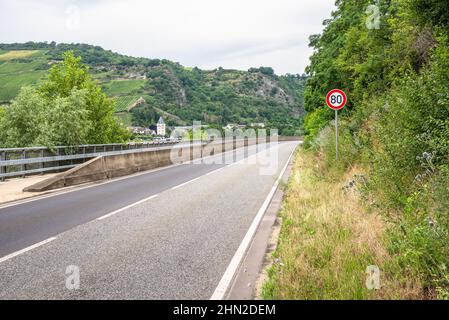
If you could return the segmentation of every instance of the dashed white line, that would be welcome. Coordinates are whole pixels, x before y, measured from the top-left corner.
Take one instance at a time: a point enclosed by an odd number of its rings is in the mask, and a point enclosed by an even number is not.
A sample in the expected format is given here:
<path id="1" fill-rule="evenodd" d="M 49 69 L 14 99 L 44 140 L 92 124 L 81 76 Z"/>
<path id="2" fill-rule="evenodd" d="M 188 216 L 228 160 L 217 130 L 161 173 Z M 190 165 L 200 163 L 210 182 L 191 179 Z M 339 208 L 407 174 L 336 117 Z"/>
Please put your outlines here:
<path id="1" fill-rule="evenodd" d="M 223 170 L 224 168 L 225 167 L 220 167 L 222 168 L 217 169 L 206 174 L 206 176 L 209 176 L 214 174 L 218 172 Z"/>
<path id="2" fill-rule="evenodd" d="M 8 255 L 1 258 L 0 259 L 0 263 L 1 263 L 8 260 L 13 258 L 26 252 L 34 249 L 41 246 L 46 244 L 56 239 L 56 237 L 53 237 L 46 240 L 40 242 L 28 247 Z"/>
<path id="3" fill-rule="evenodd" d="M 175 190 L 180 188 L 184 186 L 200 179 L 202 177 L 198 177 L 196 178 L 191 180 L 176 186 L 171 188 L 171 190 Z"/>
<path id="4" fill-rule="evenodd" d="M 39 196 L 35 196 L 28 198 L 23 199 L 2 204 L 0 204 L 0 209 L 3 209 L 15 206 L 50 198 L 57 196 L 79 191 L 86 189 L 97 187 L 111 183 L 117 182 L 122 180 L 131 179 L 139 176 L 144 175 L 150 174 L 158 171 L 167 170 L 178 166 L 191 164 L 195 161 L 199 160 L 203 161 L 207 159 L 217 157 L 217 158 L 227 154 L 239 151 L 240 148 L 219 153 L 215 155 L 209 156 L 199 159 L 191 160 L 183 163 L 179 163 L 168 166 L 142 172 L 137 173 L 127 176 L 116 178 L 110 180 L 99 182 L 94 182 L 83 185 L 63 188 L 58 191 L 50 191 Z M 256 145 L 253 145 L 252 148 L 256 147 Z"/>
<path id="5" fill-rule="evenodd" d="M 103 220 L 119 213 L 136 206 L 150 200 L 155 198 L 159 196 L 158 195 L 154 195 L 149 197 L 132 204 L 107 214 L 96 219 L 102 221 Z"/>

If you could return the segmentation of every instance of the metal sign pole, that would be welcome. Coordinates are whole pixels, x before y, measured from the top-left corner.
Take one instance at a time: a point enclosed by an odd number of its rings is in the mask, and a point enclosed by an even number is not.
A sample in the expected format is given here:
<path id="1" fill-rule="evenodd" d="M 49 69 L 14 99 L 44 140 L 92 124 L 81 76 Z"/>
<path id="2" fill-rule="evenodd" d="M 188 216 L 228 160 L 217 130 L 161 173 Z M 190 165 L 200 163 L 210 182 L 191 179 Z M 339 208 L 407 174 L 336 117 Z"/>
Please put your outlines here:
<path id="1" fill-rule="evenodd" d="M 335 134 L 336 140 L 335 138 L 336 148 L 336 160 L 340 159 L 339 158 L 339 130 L 338 125 L 339 127 L 338 118 L 338 110 L 344 108 L 347 102 L 347 95 L 343 91 L 338 89 L 334 89 L 329 92 L 326 97 L 326 104 L 327 104 L 329 108 L 333 109 L 335 112 Z"/>
<path id="2" fill-rule="evenodd" d="M 335 110 L 335 120 L 336 138 L 336 160 L 340 159 L 339 158 L 339 140 L 338 123 L 338 110 Z"/>

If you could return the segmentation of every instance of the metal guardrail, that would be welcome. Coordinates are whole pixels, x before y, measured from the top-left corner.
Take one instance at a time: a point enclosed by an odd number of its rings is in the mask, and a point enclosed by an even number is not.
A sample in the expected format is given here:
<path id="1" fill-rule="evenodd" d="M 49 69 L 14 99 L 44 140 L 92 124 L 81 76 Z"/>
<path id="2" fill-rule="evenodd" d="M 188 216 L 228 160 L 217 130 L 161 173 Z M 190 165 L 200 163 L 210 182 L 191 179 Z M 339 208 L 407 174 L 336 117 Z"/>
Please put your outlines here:
<path id="1" fill-rule="evenodd" d="M 148 149 L 185 143 L 190 144 L 190 142 L 176 141 L 156 141 L 154 142 L 119 144 L 83 145 L 74 147 L 60 146 L 52 148 L 44 147 L 18 148 L 10 148 L 0 149 L 0 181 L 4 181 L 5 178 L 18 177 L 22 177 L 50 172 L 59 172 L 70 169 L 78 165 L 96 157 L 141 152 L 147 151 Z M 279 137 L 280 139 L 291 140 L 284 137 Z M 199 143 L 199 141 L 194 141 L 194 143 Z"/>
<path id="2" fill-rule="evenodd" d="M 18 148 L 10 148 L 0 149 L 0 179 L 2 182 L 5 178 L 16 177 L 21 177 L 48 172 L 58 172 L 72 168 L 86 161 L 99 156 L 131 153 L 147 151 L 149 149 L 177 144 L 177 141 L 163 141 L 159 142 L 152 142 L 121 144 L 85 145 L 74 147 L 60 146 L 52 148 L 44 147 Z"/>

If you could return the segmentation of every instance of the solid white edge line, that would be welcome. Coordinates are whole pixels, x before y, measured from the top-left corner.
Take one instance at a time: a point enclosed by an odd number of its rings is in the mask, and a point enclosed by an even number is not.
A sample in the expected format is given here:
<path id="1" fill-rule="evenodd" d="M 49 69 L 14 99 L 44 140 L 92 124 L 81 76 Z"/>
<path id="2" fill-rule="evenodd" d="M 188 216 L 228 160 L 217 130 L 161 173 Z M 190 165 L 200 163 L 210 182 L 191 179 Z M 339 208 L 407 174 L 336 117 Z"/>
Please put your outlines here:
<path id="1" fill-rule="evenodd" d="M 0 259 L 0 263 L 1 263 L 8 260 L 13 258 L 26 252 L 34 249 L 41 246 L 46 244 L 52 241 L 57 239 L 56 237 L 52 237 L 50 238 L 45 240 L 30 246 L 21 250 L 20 250 L 8 255 L 1 258 Z"/>
<path id="2" fill-rule="evenodd" d="M 100 221 L 110 217 L 126 210 L 136 206 L 150 200 L 155 198 L 158 197 L 158 194 L 156 194 L 144 199 L 129 205 L 117 210 L 102 216 L 96 219 Z"/>
<path id="3" fill-rule="evenodd" d="M 210 300 L 223 300 L 230 286 L 241 263 L 249 247 L 261 221 L 278 187 L 279 183 L 283 176 L 287 168 L 296 149 L 295 148 L 288 159 L 278 178 L 275 182 L 273 186 L 253 221 L 245 236 L 236 252 L 226 270 L 214 292 Z"/>

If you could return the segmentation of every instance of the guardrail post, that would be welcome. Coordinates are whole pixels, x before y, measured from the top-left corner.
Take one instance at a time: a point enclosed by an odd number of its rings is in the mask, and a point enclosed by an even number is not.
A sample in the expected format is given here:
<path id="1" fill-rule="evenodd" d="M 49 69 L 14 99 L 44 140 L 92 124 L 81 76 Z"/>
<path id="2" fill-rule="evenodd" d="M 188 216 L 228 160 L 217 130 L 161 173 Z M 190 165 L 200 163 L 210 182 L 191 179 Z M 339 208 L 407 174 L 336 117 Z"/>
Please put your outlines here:
<path id="1" fill-rule="evenodd" d="M 26 159 L 26 149 L 24 149 L 22 150 L 22 154 L 21 158 L 22 160 Z M 26 166 L 27 165 L 23 164 L 21 166 L 21 171 L 24 172 L 26 170 Z M 25 178 L 25 174 L 23 174 L 22 177 L 23 178 Z"/>
<path id="2" fill-rule="evenodd" d="M 40 153 L 40 157 L 43 158 L 44 158 L 44 149 L 41 149 Z M 40 166 L 39 164 L 40 169 L 43 169 L 44 167 L 44 162 L 40 162 Z M 41 175 L 43 175 L 43 172 L 41 172 Z"/>
<path id="3" fill-rule="evenodd" d="M 6 159 L 6 151 L 2 151 L 4 152 L 1 152 L 0 159 L 1 161 L 5 161 Z M 4 166 L 0 166 L 0 174 L 5 174 L 6 172 L 6 167 Z M 0 181 L 4 181 L 5 179 L 6 178 L 2 176 L 0 179 Z"/>
<path id="4" fill-rule="evenodd" d="M 60 156 L 60 150 L 62 149 L 58 148 L 57 149 L 56 155 L 59 156 Z M 58 159 L 57 164 L 57 166 L 60 167 L 61 165 L 60 161 Z"/>
<path id="5" fill-rule="evenodd" d="M 70 165 L 73 165 L 73 161 L 74 163 L 73 159 L 70 159 Z M 73 154 L 71 150 L 70 153 L 71 154 Z M 67 151 L 65 154 L 67 155 Z"/>

